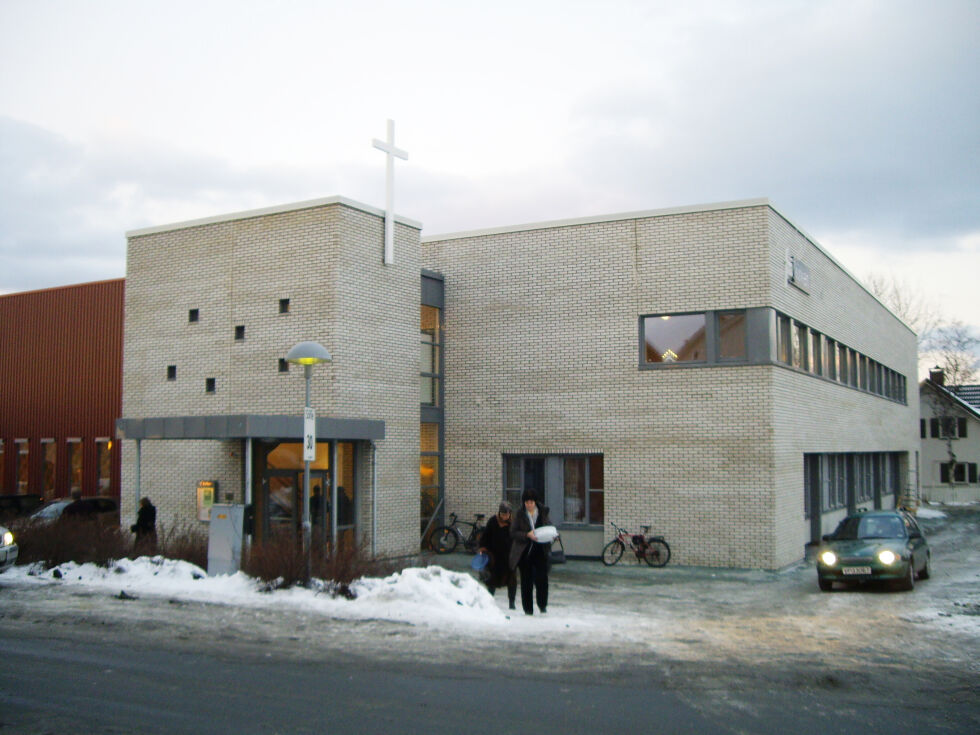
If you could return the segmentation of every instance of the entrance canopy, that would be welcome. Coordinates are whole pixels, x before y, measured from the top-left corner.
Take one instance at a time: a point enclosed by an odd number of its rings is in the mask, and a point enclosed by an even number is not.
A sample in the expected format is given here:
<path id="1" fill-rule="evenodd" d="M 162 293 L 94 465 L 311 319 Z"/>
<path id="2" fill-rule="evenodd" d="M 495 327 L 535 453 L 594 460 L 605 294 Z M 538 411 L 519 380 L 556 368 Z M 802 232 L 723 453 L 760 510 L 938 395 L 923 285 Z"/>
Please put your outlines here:
<path id="1" fill-rule="evenodd" d="M 299 415 L 262 415 L 237 414 L 231 415 L 187 416 L 149 418 L 121 418 L 116 420 L 116 438 L 133 440 L 146 439 L 176 440 L 183 439 L 212 440 L 247 439 L 268 439 L 279 440 L 293 438 L 301 441 L 304 435 L 303 417 Z M 324 417 L 316 419 L 316 439 L 359 440 L 383 440 L 385 436 L 385 422 L 380 420 L 346 419 Z"/>

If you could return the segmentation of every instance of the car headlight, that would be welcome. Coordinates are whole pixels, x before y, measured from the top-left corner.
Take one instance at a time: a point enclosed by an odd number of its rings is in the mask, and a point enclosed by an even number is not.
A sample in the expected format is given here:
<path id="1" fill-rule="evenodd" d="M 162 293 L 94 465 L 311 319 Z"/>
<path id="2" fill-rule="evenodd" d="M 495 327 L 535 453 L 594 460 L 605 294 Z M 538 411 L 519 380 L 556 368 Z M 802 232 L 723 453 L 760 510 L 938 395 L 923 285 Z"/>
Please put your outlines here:
<path id="1" fill-rule="evenodd" d="M 4 530 L 2 537 L 2 545 L 7 546 L 12 545 L 14 541 L 14 535 L 9 531 Z"/>
<path id="2" fill-rule="evenodd" d="M 895 563 L 899 559 L 898 555 L 888 549 L 878 552 L 878 560 L 885 565 L 889 566 Z"/>
<path id="3" fill-rule="evenodd" d="M 821 553 L 819 558 L 824 565 L 829 566 L 834 566 L 837 562 L 837 557 L 834 551 L 826 550 Z"/>

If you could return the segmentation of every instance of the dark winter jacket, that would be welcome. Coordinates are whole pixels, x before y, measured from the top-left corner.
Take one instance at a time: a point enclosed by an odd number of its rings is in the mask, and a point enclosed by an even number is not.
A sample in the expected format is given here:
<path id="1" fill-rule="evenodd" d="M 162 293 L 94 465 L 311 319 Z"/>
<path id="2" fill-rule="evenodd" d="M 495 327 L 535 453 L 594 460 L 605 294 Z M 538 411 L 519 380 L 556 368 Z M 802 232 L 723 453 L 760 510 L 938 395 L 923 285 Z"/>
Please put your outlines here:
<path id="1" fill-rule="evenodd" d="M 524 554 L 528 552 L 533 542 L 526 536 L 532 529 L 532 522 L 526 508 L 522 507 L 514 514 L 511 529 L 512 545 L 510 553 L 510 568 L 515 569 Z M 551 524 L 548 506 L 537 504 L 538 514 L 537 523 L 533 525 L 533 529 Z M 550 554 L 551 544 L 536 544 L 547 558 Z"/>
<path id="2" fill-rule="evenodd" d="M 510 531 L 512 522 L 502 527 L 495 513 L 489 520 L 479 539 L 479 546 L 487 549 L 491 559 L 490 570 L 491 574 L 490 583 L 494 586 L 503 586 L 508 583 L 510 575 L 509 558 L 512 541 Z"/>

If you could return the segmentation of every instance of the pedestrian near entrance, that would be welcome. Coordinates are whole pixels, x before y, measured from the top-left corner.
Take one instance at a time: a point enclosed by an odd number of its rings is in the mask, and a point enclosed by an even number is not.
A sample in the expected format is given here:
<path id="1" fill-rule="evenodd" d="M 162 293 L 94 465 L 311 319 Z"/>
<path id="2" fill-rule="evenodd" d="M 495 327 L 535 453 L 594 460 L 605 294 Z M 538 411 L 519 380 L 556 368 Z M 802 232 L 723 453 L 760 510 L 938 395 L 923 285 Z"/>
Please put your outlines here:
<path id="1" fill-rule="evenodd" d="M 512 546 L 510 556 L 510 568 L 519 568 L 522 606 L 526 615 L 533 615 L 535 598 L 541 613 L 545 613 L 548 605 L 548 567 L 551 543 L 537 543 L 534 529 L 551 524 L 548 507 L 538 504 L 538 498 L 533 490 L 525 490 L 522 496 L 523 508 L 517 513 L 511 526 Z"/>
<path id="2" fill-rule="evenodd" d="M 490 518 L 479 539 L 479 553 L 487 553 L 490 559 L 490 575 L 486 583 L 489 592 L 492 596 L 499 587 L 507 587 L 509 609 L 515 609 L 517 585 L 515 570 L 510 566 L 512 507 L 507 501 L 501 503 L 496 514 Z"/>
<path id="3" fill-rule="evenodd" d="M 138 551 L 151 554 L 156 552 L 157 539 L 155 523 L 156 519 L 156 510 L 147 496 L 139 500 L 139 509 L 137 515 L 136 523 L 131 526 L 131 531 L 136 534 L 135 547 Z"/>

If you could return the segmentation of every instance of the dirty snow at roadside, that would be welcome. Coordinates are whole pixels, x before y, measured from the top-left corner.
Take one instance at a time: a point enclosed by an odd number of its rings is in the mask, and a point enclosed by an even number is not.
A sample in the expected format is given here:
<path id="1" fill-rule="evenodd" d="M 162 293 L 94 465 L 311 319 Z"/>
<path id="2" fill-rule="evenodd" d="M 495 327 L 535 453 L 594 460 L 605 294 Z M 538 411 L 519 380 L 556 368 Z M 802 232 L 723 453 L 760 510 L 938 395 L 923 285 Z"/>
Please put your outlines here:
<path id="1" fill-rule="evenodd" d="M 70 585 L 104 590 L 123 595 L 173 597 L 185 601 L 206 602 L 242 607 L 284 607 L 316 613 L 332 618 L 358 620 L 376 619 L 477 631 L 492 626 L 520 627 L 524 616 L 511 617 L 515 612 L 502 610 L 481 584 L 469 574 L 451 571 L 438 566 L 409 568 L 384 578 L 362 578 L 351 584 L 352 600 L 323 591 L 298 587 L 267 591 L 264 583 L 241 573 L 210 577 L 198 566 L 157 556 L 115 561 L 107 568 L 89 564 L 66 563 L 47 570 L 34 566 L 15 567 L 5 574 L 5 581 L 39 585 Z M 538 616 L 537 631 L 551 627 L 568 628 L 571 621 L 557 616 Z M 581 629 L 588 625 L 579 620 L 574 627 Z"/>

